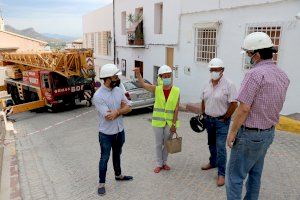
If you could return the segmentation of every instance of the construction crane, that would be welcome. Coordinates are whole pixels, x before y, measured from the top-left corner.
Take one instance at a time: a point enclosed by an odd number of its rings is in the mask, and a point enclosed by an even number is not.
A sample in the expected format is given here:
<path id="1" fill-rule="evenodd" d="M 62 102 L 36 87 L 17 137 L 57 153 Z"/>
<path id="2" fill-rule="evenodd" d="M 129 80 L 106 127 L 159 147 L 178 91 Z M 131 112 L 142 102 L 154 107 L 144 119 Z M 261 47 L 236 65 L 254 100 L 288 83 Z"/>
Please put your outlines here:
<path id="1" fill-rule="evenodd" d="M 9 78 L 5 79 L 5 86 L 0 86 L 0 90 L 6 90 L 11 96 L 13 104 L 11 107 L 13 114 L 44 107 L 47 107 L 51 110 L 55 110 L 61 106 L 72 105 L 85 99 L 91 106 L 91 101 L 94 91 L 94 79 L 95 75 L 94 66 L 93 51 L 89 49 L 76 49 L 59 52 L 46 52 L 14 53 L 2 53 L 2 63 L 7 69 L 6 73 Z M 3 108 L 7 105 L 2 104 Z"/>

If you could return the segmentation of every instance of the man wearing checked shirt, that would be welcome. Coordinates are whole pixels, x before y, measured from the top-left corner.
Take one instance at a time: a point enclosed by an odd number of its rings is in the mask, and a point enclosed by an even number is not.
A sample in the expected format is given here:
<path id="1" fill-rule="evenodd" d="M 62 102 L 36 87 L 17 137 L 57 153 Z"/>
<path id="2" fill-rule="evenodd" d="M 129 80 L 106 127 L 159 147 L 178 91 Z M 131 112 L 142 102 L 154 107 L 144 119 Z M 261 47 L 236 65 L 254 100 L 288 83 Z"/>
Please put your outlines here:
<path id="1" fill-rule="evenodd" d="M 259 196 L 260 184 L 264 163 L 264 159 L 268 149 L 273 141 L 275 129 L 275 126 L 279 119 L 279 115 L 286 97 L 286 93 L 290 82 L 287 76 L 272 60 L 273 55 L 276 51 L 270 38 L 266 33 L 260 32 L 255 32 L 250 34 L 245 38 L 243 48 L 246 58 L 247 63 L 252 67 L 246 74 L 241 86 L 237 99 L 240 103 L 235 116 L 227 141 L 228 146 L 232 149 L 226 172 L 226 191 L 228 200 L 238 200 L 242 199 L 242 189 L 244 179 L 248 176 L 246 184 L 246 191 L 245 200 L 257 200 Z"/>

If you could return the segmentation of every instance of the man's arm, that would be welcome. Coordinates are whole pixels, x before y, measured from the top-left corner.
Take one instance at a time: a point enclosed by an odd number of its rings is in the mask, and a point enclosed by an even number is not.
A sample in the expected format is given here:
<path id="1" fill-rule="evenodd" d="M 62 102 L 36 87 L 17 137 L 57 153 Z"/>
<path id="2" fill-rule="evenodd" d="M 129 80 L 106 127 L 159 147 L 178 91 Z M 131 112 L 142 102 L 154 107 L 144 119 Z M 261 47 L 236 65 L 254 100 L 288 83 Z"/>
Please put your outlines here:
<path id="1" fill-rule="evenodd" d="M 135 72 L 138 79 L 138 81 L 145 90 L 146 88 L 146 90 L 154 93 L 155 91 L 156 86 L 154 85 L 149 84 L 145 82 L 141 75 L 140 70 L 139 68 L 135 68 L 133 71 Z"/>
<path id="2" fill-rule="evenodd" d="M 225 121 L 230 118 L 238 106 L 237 102 L 231 102 L 229 107 L 226 113 L 223 117 L 222 120 Z"/>
<path id="3" fill-rule="evenodd" d="M 178 119 L 179 107 L 180 102 L 180 98 L 179 96 L 178 102 L 174 111 L 174 114 L 171 129 L 170 127 L 170 132 L 174 133 L 175 131 L 176 133 L 176 123 Z"/>
<path id="4" fill-rule="evenodd" d="M 241 102 L 238 108 L 237 109 L 236 114 L 233 121 L 227 141 L 227 145 L 231 148 L 236 136 L 238 131 L 245 121 L 248 116 L 248 115 L 250 111 L 250 106 L 246 104 Z"/>
<path id="5" fill-rule="evenodd" d="M 108 107 L 103 100 L 104 99 L 102 99 L 98 97 L 94 96 L 92 100 L 92 101 L 95 106 L 97 111 L 103 116 L 107 116 L 109 109 Z"/>
<path id="6" fill-rule="evenodd" d="M 205 103 L 203 99 L 202 98 L 201 106 L 202 114 L 205 114 Z"/>
<path id="7" fill-rule="evenodd" d="M 129 101 L 125 95 L 126 94 L 123 94 L 123 98 L 121 102 L 120 108 L 113 111 L 109 111 L 109 113 L 106 117 L 107 120 L 113 120 L 117 118 L 122 115 L 126 114 L 132 111 L 131 105 Z M 121 92 L 123 92 L 122 90 Z"/>

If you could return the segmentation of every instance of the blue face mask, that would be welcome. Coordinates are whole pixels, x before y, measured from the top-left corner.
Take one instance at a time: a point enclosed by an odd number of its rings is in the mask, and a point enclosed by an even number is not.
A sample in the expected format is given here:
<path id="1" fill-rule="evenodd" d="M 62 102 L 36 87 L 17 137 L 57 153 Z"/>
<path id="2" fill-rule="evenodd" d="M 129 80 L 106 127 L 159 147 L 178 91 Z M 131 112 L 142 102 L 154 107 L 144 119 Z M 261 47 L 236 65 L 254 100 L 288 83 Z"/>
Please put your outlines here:
<path id="1" fill-rule="evenodd" d="M 163 85 L 166 85 L 167 86 L 171 84 L 171 78 L 164 78 L 163 81 Z"/>
<path id="2" fill-rule="evenodd" d="M 256 55 L 254 53 L 250 58 L 246 53 L 245 57 L 245 61 L 246 65 L 252 66 L 256 63 L 253 61 L 253 57 Z"/>

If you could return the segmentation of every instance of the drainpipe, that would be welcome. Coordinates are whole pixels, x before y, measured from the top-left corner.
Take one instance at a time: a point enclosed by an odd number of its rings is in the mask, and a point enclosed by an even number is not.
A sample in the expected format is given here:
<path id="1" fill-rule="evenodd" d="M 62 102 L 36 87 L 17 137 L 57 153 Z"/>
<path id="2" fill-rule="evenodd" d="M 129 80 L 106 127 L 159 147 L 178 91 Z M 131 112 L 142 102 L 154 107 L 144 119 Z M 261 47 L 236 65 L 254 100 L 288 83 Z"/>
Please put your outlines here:
<path id="1" fill-rule="evenodd" d="M 116 46 L 115 31 L 115 0 L 113 0 L 113 43 L 114 47 L 113 45 L 114 53 L 114 59 L 113 57 L 114 61 L 114 64 L 116 64 Z"/>

